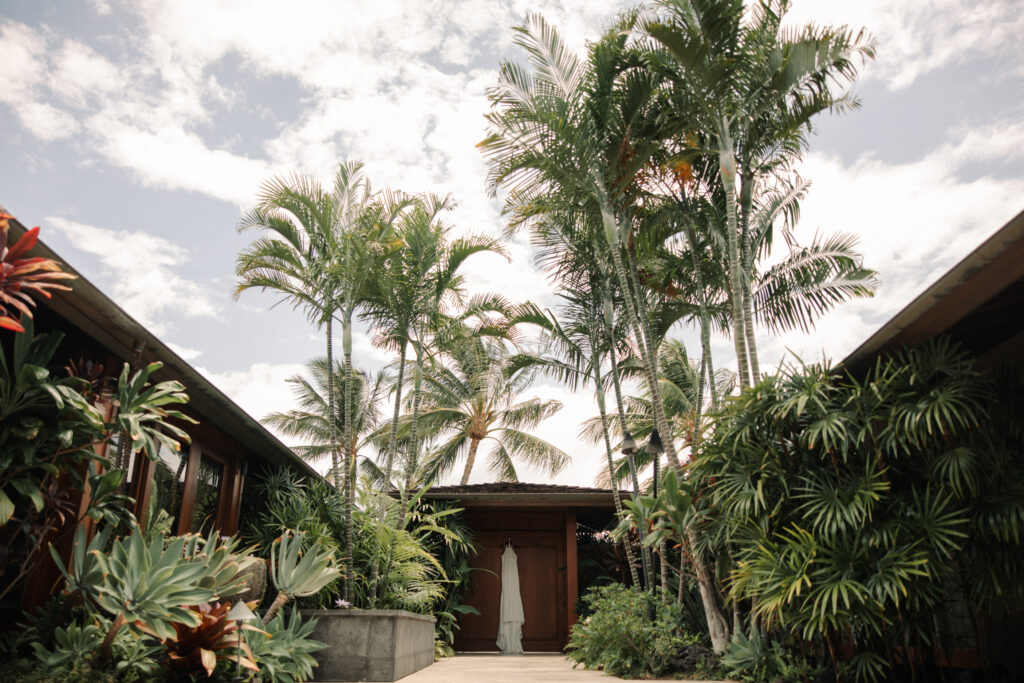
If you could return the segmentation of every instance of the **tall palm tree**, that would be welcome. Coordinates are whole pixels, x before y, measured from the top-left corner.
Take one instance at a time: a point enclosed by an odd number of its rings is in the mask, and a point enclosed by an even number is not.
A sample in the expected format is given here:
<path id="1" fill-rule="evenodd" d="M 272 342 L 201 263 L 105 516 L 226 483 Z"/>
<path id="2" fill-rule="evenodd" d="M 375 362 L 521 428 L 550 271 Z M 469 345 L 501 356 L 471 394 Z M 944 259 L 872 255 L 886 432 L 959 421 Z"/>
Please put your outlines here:
<path id="1" fill-rule="evenodd" d="M 371 376 L 357 369 L 352 374 L 352 389 L 354 409 L 350 414 L 353 423 L 351 430 L 345 430 L 346 412 L 342 406 L 333 406 L 333 430 L 331 424 L 332 408 L 330 404 L 328 387 L 332 380 L 328 376 L 327 358 L 317 358 L 306 365 L 312 380 L 300 374 L 288 378 L 298 407 L 284 412 L 273 412 L 262 419 L 263 423 L 288 437 L 299 439 L 301 443 L 291 447 L 303 459 L 315 463 L 332 456 L 334 446 L 332 439 L 339 431 L 351 434 L 352 441 L 346 445 L 346 453 L 352 453 L 356 459 L 371 446 L 370 436 L 375 432 L 381 421 L 380 408 L 385 395 L 387 376 L 383 371 Z M 335 362 L 333 372 L 335 385 L 345 384 L 345 365 Z M 352 472 L 347 472 L 342 478 L 352 477 Z M 328 477 L 335 475 L 329 471 Z"/>
<path id="2" fill-rule="evenodd" d="M 329 191 L 314 179 L 300 174 L 272 178 L 263 184 L 255 207 L 243 215 L 238 227 L 240 231 L 255 229 L 264 232 L 239 254 L 236 264 L 237 285 L 234 294 L 236 298 L 247 289 L 256 288 L 278 292 L 294 306 L 304 308 L 310 320 L 325 331 L 328 366 L 333 365 L 333 322 L 339 316 L 343 329 L 343 348 L 346 380 L 342 391 L 346 416 L 351 412 L 351 389 L 352 321 L 356 307 L 361 303 L 367 277 L 386 249 L 387 229 L 404 204 L 402 199 L 385 192 L 378 202 L 357 161 L 340 164 Z M 342 472 L 354 472 L 353 453 L 347 453 L 344 470 L 340 465 L 335 421 L 330 422 L 334 486 L 340 490 Z M 352 567 L 354 480 L 346 481 L 347 526 L 346 566 Z M 328 374 L 329 413 L 335 414 L 334 374 Z M 351 444 L 351 420 L 345 419 L 345 444 Z M 346 599 L 352 596 L 352 576 L 346 578 Z"/>
<path id="3" fill-rule="evenodd" d="M 716 158 L 725 198 L 726 233 L 732 328 L 741 384 L 748 386 L 760 379 L 754 335 L 750 273 L 755 249 L 748 227 L 759 184 L 779 167 L 791 163 L 803 150 L 812 118 L 824 111 L 857 106 L 848 92 L 838 92 L 857 76 L 856 59 L 873 57 L 874 43 L 863 31 L 855 34 L 846 28 L 807 27 L 785 34 L 780 28 L 788 0 L 772 0 L 754 5 L 747 14 L 742 0 L 661 0 L 658 15 L 644 21 L 644 29 L 663 49 L 649 52 L 649 62 L 670 82 L 672 95 L 667 102 L 686 131 L 702 130 L 705 140 L 691 135 L 693 146 L 685 155 L 704 154 Z"/>
<path id="4" fill-rule="evenodd" d="M 387 443 L 382 481 L 386 493 L 390 491 L 392 470 L 397 446 L 408 349 L 411 344 L 415 355 L 413 413 L 418 412 L 424 360 L 429 338 L 446 325 L 446 313 L 464 303 L 463 279 L 459 271 L 466 260 L 474 254 L 485 251 L 505 252 L 495 240 L 480 235 L 450 239 L 451 229 L 441 219 L 442 214 L 454 208 L 449 196 L 426 195 L 415 199 L 410 209 L 402 215 L 396 226 L 396 237 L 402 245 L 382 262 L 371 282 L 362 315 L 373 326 L 375 343 L 398 351 L 397 376 L 394 386 L 394 411 Z M 417 420 L 413 419 L 409 445 L 414 449 L 418 447 Z"/>
<path id="5" fill-rule="evenodd" d="M 502 63 L 498 84 L 488 92 L 493 107 L 488 117 L 493 133 L 480 144 L 490 164 L 489 184 L 493 192 L 504 186 L 513 228 L 552 211 L 582 211 L 588 219 L 574 224 L 590 233 L 588 239 L 599 243 L 622 297 L 623 307 L 638 345 L 659 424 L 665 421 L 658 393 L 655 347 L 645 295 L 641 288 L 632 251 L 632 221 L 640 189 L 636 176 L 657 148 L 657 136 L 651 132 L 659 123 L 647 115 L 647 104 L 658 88 L 658 79 L 649 71 L 634 69 L 624 78 L 626 67 L 641 57 L 628 43 L 626 30 L 611 31 L 591 47 L 589 62 L 580 62 L 565 46 L 557 31 L 536 15 L 520 31 L 515 42 L 528 53 L 530 70 L 511 62 Z M 675 468 L 680 466 L 674 447 L 669 443 L 666 453 Z"/>
<path id="6" fill-rule="evenodd" d="M 615 477 L 613 448 L 609 433 L 609 418 L 606 407 L 606 389 L 601 367 L 603 360 L 601 337 L 602 328 L 598 320 L 603 315 L 598 298 L 583 292 L 574 297 L 563 293 L 566 303 L 562 312 L 569 319 L 564 326 L 552 312 L 542 311 L 530 302 L 517 308 L 514 318 L 515 324 L 533 324 L 542 330 L 538 353 L 523 352 L 511 357 L 508 371 L 514 372 L 527 368 L 533 368 L 566 384 L 568 388 L 574 390 L 589 383 L 593 384 L 598 405 L 601 430 L 605 452 L 609 486 L 612 490 L 617 519 L 622 520 L 624 516 L 620 495 L 619 478 Z M 623 538 L 623 544 L 634 586 L 641 585 L 631 544 L 628 538 Z M 648 578 L 647 573 L 648 559 L 645 547 L 641 546 L 645 582 Z M 633 501 L 640 493 L 637 487 L 633 492 Z"/>
<path id="7" fill-rule="evenodd" d="M 515 460 L 521 460 L 554 476 L 565 468 L 570 460 L 568 455 L 553 445 L 528 432 L 562 408 L 559 401 L 536 399 L 518 400 L 520 395 L 532 384 L 534 372 L 518 371 L 507 374 L 510 356 L 502 342 L 471 336 L 449 351 L 447 364 L 433 364 L 424 375 L 423 408 L 419 422 L 424 433 L 441 441 L 432 456 L 438 477 L 451 471 L 460 459 L 465 458 L 461 483 L 467 484 L 476 462 L 480 445 L 486 441 L 494 442 L 488 454 L 488 468 L 500 481 L 518 481 Z"/>
<path id="8" fill-rule="evenodd" d="M 236 264 L 237 285 L 234 292 L 236 300 L 244 290 L 254 288 L 277 291 L 294 306 L 304 308 L 311 320 L 325 331 L 328 364 L 333 363 L 333 321 L 342 303 L 340 296 L 342 274 L 337 266 L 347 247 L 343 233 L 369 201 L 369 187 L 361 172 L 361 163 L 350 162 L 340 165 L 331 192 L 310 176 L 298 175 L 271 178 L 262 185 L 257 205 L 244 214 L 238 225 L 239 231 L 256 229 L 266 233 L 249 244 L 239 255 Z M 330 440 L 334 450 L 331 455 L 336 487 L 340 488 L 340 471 L 336 436 L 332 431 Z M 335 400 L 334 377 L 328 375 L 328 401 L 333 414 Z"/>

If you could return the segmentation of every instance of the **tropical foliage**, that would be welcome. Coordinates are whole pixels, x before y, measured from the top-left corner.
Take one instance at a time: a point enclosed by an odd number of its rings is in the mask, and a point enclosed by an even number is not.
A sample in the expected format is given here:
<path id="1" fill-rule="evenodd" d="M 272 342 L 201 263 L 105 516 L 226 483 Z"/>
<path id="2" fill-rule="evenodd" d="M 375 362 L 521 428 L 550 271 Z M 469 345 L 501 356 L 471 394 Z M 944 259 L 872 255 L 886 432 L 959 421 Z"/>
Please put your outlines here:
<path id="1" fill-rule="evenodd" d="M 86 516 L 118 525 L 130 524 L 131 516 L 119 491 L 126 472 L 112 467 L 110 460 L 98 454 L 116 434 L 125 434 L 131 450 L 144 452 L 153 459 L 160 445 L 179 449 L 189 436 L 171 420 L 192 421 L 174 407 L 188 402 L 180 382 L 162 382 L 152 386 L 148 378 L 162 366 L 157 362 L 131 373 L 127 363 L 110 393 L 95 395 L 93 386 L 87 379 L 60 375 L 49 368 L 63 335 L 55 334 L 35 336 L 32 320 L 24 315 L 20 321 L 25 331 L 14 336 L 11 356 L 0 355 L 0 536 L 6 551 L 0 554 L 0 574 L 4 579 L 0 599 L 21 585 L 48 546 L 71 533 Z M 92 505 L 80 512 L 71 502 L 75 493 L 90 488 Z M 115 401 L 119 408 L 109 419 L 104 408 Z"/>
<path id="2" fill-rule="evenodd" d="M 735 563 L 728 580 L 731 601 L 752 601 L 751 618 L 758 628 L 785 632 L 818 647 L 834 668 L 852 667 L 850 674 L 858 680 L 883 680 L 929 669 L 933 660 L 922 653 L 976 645 L 969 612 L 985 612 L 1007 600 L 1019 603 L 1024 569 L 1021 534 L 1024 523 L 1021 399 L 1024 380 L 1019 367 L 982 376 L 968 355 L 945 339 L 882 357 L 861 375 L 824 366 L 796 366 L 744 392 L 727 406 L 690 470 L 692 485 L 704 491 L 696 510 L 708 547 L 716 553 L 730 546 Z M 847 665 L 835 660 L 837 651 L 844 642 L 859 654 Z"/>
<path id="3" fill-rule="evenodd" d="M 64 272 L 59 263 L 51 259 L 25 256 L 36 244 L 40 230 L 38 226 L 27 231 L 13 244 L 9 244 L 9 221 L 15 218 L 0 207 L 0 328 L 20 332 L 25 330 L 23 323 L 18 321 L 21 316 L 32 318 L 32 309 L 35 305 L 32 295 L 52 298 L 51 291 L 70 291 L 70 287 L 61 282 L 77 278 L 73 274 Z"/>
<path id="4" fill-rule="evenodd" d="M 610 675 L 628 678 L 643 678 L 660 676 L 677 667 L 673 661 L 685 657 L 689 650 L 706 652 L 706 662 L 713 667 L 713 658 L 698 635 L 687 634 L 682 628 L 681 608 L 675 604 L 667 604 L 657 599 L 653 594 L 617 584 L 611 584 L 593 589 L 581 598 L 590 615 L 573 627 L 567 652 L 569 658 L 589 669 L 601 669 Z M 691 673 L 712 676 L 715 672 L 706 665 Z"/>

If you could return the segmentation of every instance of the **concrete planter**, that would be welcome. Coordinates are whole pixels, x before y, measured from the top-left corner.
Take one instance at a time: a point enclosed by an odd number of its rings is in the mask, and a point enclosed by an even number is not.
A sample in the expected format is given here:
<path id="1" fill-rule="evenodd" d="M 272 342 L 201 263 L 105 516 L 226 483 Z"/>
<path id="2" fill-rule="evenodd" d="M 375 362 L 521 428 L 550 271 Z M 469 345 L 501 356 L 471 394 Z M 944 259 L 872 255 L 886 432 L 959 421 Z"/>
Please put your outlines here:
<path id="1" fill-rule="evenodd" d="M 396 681 L 433 663 L 434 618 L 399 610 L 351 610 L 302 610 L 302 616 L 319 620 L 311 638 L 328 644 L 328 648 L 313 654 L 320 665 L 314 670 L 314 681 Z"/>

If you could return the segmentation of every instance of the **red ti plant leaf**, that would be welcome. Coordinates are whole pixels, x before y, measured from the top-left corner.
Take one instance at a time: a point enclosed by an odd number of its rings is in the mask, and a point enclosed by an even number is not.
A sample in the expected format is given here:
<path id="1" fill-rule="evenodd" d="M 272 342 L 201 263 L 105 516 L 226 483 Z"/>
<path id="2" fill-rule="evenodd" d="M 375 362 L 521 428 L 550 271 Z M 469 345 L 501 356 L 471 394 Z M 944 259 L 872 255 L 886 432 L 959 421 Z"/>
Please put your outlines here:
<path id="1" fill-rule="evenodd" d="M 15 218 L 0 208 L 0 327 L 18 332 L 25 331 L 18 319 L 22 314 L 32 318 L 32 308 L 36 305 L 31 295 L 37 295 L 51 298 L 54 290 L 70 291 L 70 287 L 60 283 L 63 280 L 75 279 L 77 276 L 63 271 L 60 264 L 53 260 L 39 257 L 23 258 L 36 244 L 40 230 L 38 226 L 26 232 L 15 244 L 8 246 L 9 221 Z"/>

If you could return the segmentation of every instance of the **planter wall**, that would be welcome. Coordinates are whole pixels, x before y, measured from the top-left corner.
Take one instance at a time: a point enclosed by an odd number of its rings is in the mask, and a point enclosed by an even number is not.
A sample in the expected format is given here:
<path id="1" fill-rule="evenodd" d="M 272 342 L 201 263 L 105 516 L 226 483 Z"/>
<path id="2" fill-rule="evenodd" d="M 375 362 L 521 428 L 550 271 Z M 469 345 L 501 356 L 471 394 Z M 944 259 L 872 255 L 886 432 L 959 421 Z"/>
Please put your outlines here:
<path id="1" fill-rule="evenodd" d="M 313 654 L 320 665 L 314 669 L 316 681 L 395 681 L 433 663 L 434 618 L 399 610 L 303 610 L 303 615 L 319 620 L 311 638 L 328 644 L 328 648 Z"/>

